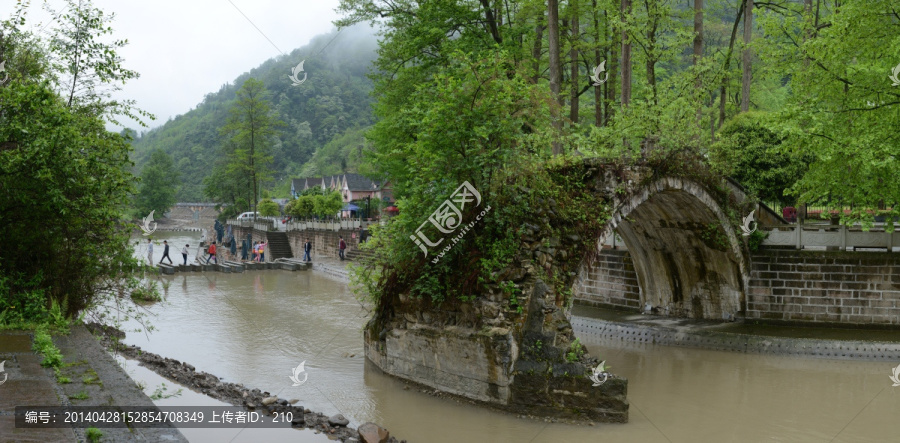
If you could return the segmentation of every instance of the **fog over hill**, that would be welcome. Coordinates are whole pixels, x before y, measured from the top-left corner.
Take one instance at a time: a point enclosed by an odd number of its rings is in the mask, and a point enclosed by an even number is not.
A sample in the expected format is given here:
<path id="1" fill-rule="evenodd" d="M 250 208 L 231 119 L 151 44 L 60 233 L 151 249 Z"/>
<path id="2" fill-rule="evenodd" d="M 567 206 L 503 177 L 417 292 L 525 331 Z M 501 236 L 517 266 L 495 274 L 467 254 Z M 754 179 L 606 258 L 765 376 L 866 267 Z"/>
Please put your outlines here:
<path id="1" fill-rule="evenodd" d="M 376 56 L 377 43 L 376 30 L 366 25 L 358 25 L 315 37 L 307 45 L 293 50 L 288 55 L 271 59 L 237 77 L 234 81 L 207 95 L 196 107 L 158 127 L 135 136 L 133 158 L 136 164 L 135 173 L 140 174 L 141 168 L 154 150 L 160 149 L 171 156 L 180 175 L 181 184 L 177 197 L 179 201 L 204 201 L 201 183 L 220 154 L 220 146 L 225 140 L 220 131 L 236 98 L 235 93 L 248 78 L 255 78 L 263 82 L 270 94 L 272 110 L 285 126 L 278 128 L 272 146 L 274 181 L 266 187 L 279 187 L 283 190 L 289 178 L 307 174 L 335 174 L 341 172 L 356 172 L 363 145 L 362 132 L 373 123 L 371 90 L 373 84 L 366 76 Z M 302 60 L 306 81 L 295 87 L 289 77 L 292 71 Z"/>

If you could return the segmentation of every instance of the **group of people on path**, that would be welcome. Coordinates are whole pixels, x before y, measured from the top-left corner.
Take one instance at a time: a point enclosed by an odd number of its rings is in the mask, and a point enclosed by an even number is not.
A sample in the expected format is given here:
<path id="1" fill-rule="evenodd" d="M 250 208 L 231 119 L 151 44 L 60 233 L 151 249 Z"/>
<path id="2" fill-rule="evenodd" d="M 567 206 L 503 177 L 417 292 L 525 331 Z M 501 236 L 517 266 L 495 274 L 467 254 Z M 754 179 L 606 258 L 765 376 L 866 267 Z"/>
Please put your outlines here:
<path id="1" fill-rule="evenodd" d="M 264 241 L 257 241 L 252 245 L 252 253 L 253 261 L 258 262 L 265 262 L 265 250 L 268 243 Z M 217 264 L 217 249 L 216 242 L 212 241 L 206 252 L 207 254 L 205 265 L 213 261 Z M 304 246 L 304 252 L 303 261 L 307 262 L 311 262 L 312 243 L 307 236 Z M 348 246 L 341 235 L 338 244 L 339 257 L 341 261 L 345 260 L 345 251 Z M 163 244 L 164 248 L 162 257 L 158 263 L 162 263 L 166 259 L 171 266 L 172 261 L 169 255 L 169 243 L 164 239 Z M 154 247 L 152 240 L 148 238 L 148 261 L 152 267 L 154 263 L 154 259 L 153 255 Z M 186 244 L 181 252 L 186 266 L 190 244 Z M 198 248 L 197 261 L 202 261 L 199 252 Z M 201 239 L 201 247 L 205 240 L 205 233 Z"/>
<path id="2" fill-rule="evenodd" d="M 158 263 L 163 263 L 163 260 L 168 260 L 169 265 L 173 264 L 173 263 L 169 254 L 169 245 L 166 239 L 163 242 L 164 249 L 163 250 L 163 255 Z M 153 244 L 152 239 L 148 239 L 148 261 L 152 267 L 154 259 L 153 254 L 154 245 Z M 187 266 L 187 261 L 189 244 L 187 244 L 182 248 L 183 263 Z"/>
<path id="3" fill-rule="evenodd" d="M 303 262 L 311 262 L 311 256 L 312 244 L 307 236 L 304 246 L 304 251 Z M 339 256 L 340 260 L 344 261 L 345 257 L 344 253 L 347 245 L 342 236 L 340 236 L 338 244 Z"/>
<path id="4" fill-rule="evenodd" d="M 253 261 L 258 262 L 265 262 L 265 253 L 267 242 L 258 241 L 254 243 L 252 250 Z"/>

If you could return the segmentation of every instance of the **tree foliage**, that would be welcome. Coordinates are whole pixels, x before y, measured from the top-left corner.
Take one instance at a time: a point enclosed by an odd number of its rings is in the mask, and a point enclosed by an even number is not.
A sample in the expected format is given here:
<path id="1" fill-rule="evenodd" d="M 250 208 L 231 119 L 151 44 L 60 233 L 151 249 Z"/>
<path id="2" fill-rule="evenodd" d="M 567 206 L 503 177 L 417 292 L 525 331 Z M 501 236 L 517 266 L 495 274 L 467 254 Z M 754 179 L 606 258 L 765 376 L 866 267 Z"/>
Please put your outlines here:
<path id="1" fill-rule="evenodd" d="M 270 109 L 269 94 L 262 82 L 252 78 L 247 80 L 237 94 L 238 99 L 232 106 L 228 120 L 222 131 L 229 139 L 223 150 L 226 161 L 224 168 L 217 170 L 223 174 L 213 179 L 221 182 L 228 179 L 241 181 L 241 177 L 247 177 L 250 187 L 244 190 L 242 197 L 246 196 L 247 202 L 258 202 L 260 185 L 271 179 L 272 170 L 271 165 L 273 158 L 271 154 L 272 137 L 278 125 L 283 123 L 276 119 Z M 219 192 L 213 192 L 210 197 L 216 196 Z"/>
<path id="2" fill-rule="evenodd" d="M 4 227 L 4 234 L 0 239 L 0 265 L 7 276 L 40 277 L 41 281 L 36 287 L 45 289 L 47 297 L 66 307 L 66 314 L 72 315 L 89 306 L 96 296 L 109 291 L 136 265 L 129 242 L 130 229 L 123 229 L 120 220 L 133 188 L 133 178 L 128 169 L 130 148 L 124 137 L 106 130 L 104 121 L 96 116 L 70 110 L 48 84 L 22 84 L 13 82 L 0 89 L 0 101 L 4 104 L 0 119 L 0 186 L 0 222 Z M 34 288 L 12 287 L 12 293 Z"/>
<path id="3" fill-rule="evenodd" d="M 340 193 L 336 191 L 328 193 L 312 196 L 313 202 L 313 212 L 316 216 L 323 217 L 336 217 L 343 206 L 343 201 Z"/>
<path id="4" fill-rule="evenodd" d="M 280 209 L 278 203 L 272 200 L 267 198 L 262 200 L 258 203 L 259 215 L 265 217 L 274 217 L 280 215 Z"/>
<path id="5" fill-rule="evenodd" d="M 171 208 L 176 202 L 175 197 L 179 175 L 170 156 L 161 150 L 156 150 L 151 156 L 150 161 L 144 165 L 141 174 L 141 180 L 135 200 L 138 216 L 144 216 L 152 211 L 161 216 Z"/>
<path id="6" fill-rule="evenodd" d="M 748 191 L 757 196 L 765 202 L 774 202 L 784 206 L 793 205 L 796 201 L 796 196 L 790 195 L 790 191 L 807 170 L 812 158 L 807 154 L 786 151 L 781 147 L 784 137 L 772 129 L 771 116 L 764 113 L 752 112 L 736 116 L 725 125 L 720 133 L 720 138 L 710 151 L 712 166 L 741 183 Z"/>
<path id="7" fill-rule="evenodd" d="M 110 25 L 116 14 L 108 14 L 93 5 L 91 0 L 66 0 L 61 11 L 49 10 L 52 15 L 58 17 L 59 26 L 52 28 L 49 47 L 53 57 L 53 69 L 57 74 L 61 93 L 69 107 L 86 108 L 117 123 L 117 115 L 124 115 L 143 125 L 141 117 L 153 117 L 146 112 L 136 108 L 133 100 L 112 100 L 111 93 L 121 89 L 120 84 L 139 77 L 139 73 L 124 67 L 117 51 L 127 45 L 127 40 L 109 39 L 113 32 Z"/>
<path id="8" fill-rule="evenodd" d="M 779 115 L 778 123 L 785 136 L 782 146 L 784 152 L 797 152 L 814 158 L 808 171 L 792 190 L 801 202 L 824 205 L 843 211 L 844 207 L 852 207 L 852 213 L 844 215 L 844 221 L 872 221 L 873 210 L 887 206 L 894 217 L 900 215 L 900 136 L 896 130 L 900 122 L 900 91 L 888 77 L 900 61 L 897 56 L 900 45 L 900 25 L 895 2 L 887 0 L 841 2 L 839 7 L 829 2 L 816 2 L 815 8 L 806 10 L 797 5 L 789 5 L 789 13 L 766 12 L 760 19 L 763 30 L 771 38 L 759 49 L 768 69 L 790 79 L 791 93 Z"/>

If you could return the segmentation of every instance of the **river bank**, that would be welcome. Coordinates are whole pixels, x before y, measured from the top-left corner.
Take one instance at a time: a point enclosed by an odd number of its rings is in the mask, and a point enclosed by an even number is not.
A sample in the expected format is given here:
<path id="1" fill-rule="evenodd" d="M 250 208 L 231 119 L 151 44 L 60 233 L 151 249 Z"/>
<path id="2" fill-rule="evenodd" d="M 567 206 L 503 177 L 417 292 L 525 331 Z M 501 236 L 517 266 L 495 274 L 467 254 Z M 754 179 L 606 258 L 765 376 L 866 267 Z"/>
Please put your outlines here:
<path id="1" fill-rule="evenodd" d="M 168 379 L 218 400 L 253 411 L 259 411 L 267 414 L 280 413 L 291 413 L 293 417 L 292 426 L 312 429 L 344 442 L 360 441 L 366 443 L 406 443 L 389 435 L 388 431 L 372 423 L 365 423 L 357 429 L 349 426 L 349 420 L 339 413 L 331 416 L 315 412 L 296 404 L 299 400 L 295 399 L 282 399 L 267 392 L 249 388 L 237 383 L 223 382 L 218 376 L 198 370 L 188 363 L 164 357 L 142 350 L 139 346 L 122 344 L 119 340 L 125 338 L 125 333 L 114 328 L 97 324 L 91 324 L 87 327 L 98 336 L 104 347 L 131 359 L 139 361 L 147 368 Z"/>

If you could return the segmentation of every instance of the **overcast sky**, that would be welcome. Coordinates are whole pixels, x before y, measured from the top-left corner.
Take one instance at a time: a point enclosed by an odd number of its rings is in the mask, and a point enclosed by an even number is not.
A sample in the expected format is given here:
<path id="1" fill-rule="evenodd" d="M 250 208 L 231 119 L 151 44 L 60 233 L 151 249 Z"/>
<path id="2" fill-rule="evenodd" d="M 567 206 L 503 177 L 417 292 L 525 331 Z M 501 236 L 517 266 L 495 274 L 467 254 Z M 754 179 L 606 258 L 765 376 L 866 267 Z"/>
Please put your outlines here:
<path id="1" fill-rule="evenodd" d="M 94 5 L 106 12 L 113 12 L 117 15 L 112 23 L 115 38 L 128 39 L 129 44 L 120 51 L 125 67 L 140 72 L 140 78 L 127 83 L 115 97 L 135 99 L 139 107 L 154 114 L 158 119 L 146 123 L 152 128 L 165 123 L 169 118 L 186 112 L 203 100 L 204 96 L 267 60 L 307 44 L 314 36 L 331 31 L 338 16 L 335 10 L 340 0 L 126 0 L 93 0 Z M 35 32 L 55 26 L 52 15 L 44 9 L 45 2 L 59 12 L 66 4 L 59 0 L 32 0 L 27 27 Z M 7 18 L 13 13 L 16 0 L 0 0 L 0 17 Z M 122 122 L 137 130 L 138 124 Z"/>

